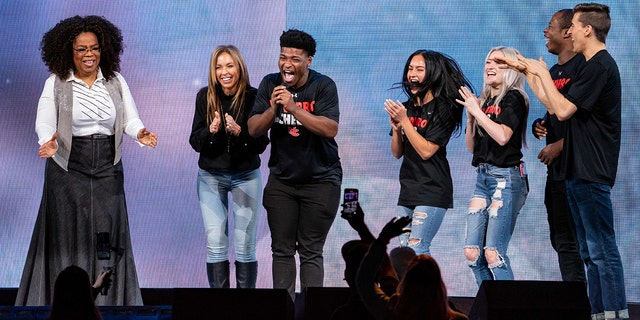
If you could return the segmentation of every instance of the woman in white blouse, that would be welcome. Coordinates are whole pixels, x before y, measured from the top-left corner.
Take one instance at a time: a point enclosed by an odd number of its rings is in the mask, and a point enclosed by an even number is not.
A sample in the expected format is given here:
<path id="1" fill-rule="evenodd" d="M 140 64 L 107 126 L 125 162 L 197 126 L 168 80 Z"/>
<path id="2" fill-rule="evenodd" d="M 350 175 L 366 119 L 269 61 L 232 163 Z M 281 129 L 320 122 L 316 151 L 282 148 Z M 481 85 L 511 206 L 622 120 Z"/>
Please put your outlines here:
<path id="1" fill-rule="evenodd" d="M 112 287 L 97 298 L 96 303 L 103 305 L 141 305 L 142 301 L 132 252 L 124 190 L 124 182 L 121 155 L 123 133 L 145 146 L 156 147 L 157 135 L 147 130 L 140 119 L 127 83 L 118 72 L 120 68 L 120 55 L 123 49 L 121 31 L 101 16 L 76 16 L 61 21 L 44 35 L 41 44 L 42 59 L 52 74 L 46 81 L 38 106 L 36 126 L 40 146 L 39 156 L 47 159 L 42 199 L 15 305 L 50 305 L 52 300 L 51 293 L 56 275 L 70 264 L 84 268 L 93 279 L 104 270 L 112 270 Z"/>

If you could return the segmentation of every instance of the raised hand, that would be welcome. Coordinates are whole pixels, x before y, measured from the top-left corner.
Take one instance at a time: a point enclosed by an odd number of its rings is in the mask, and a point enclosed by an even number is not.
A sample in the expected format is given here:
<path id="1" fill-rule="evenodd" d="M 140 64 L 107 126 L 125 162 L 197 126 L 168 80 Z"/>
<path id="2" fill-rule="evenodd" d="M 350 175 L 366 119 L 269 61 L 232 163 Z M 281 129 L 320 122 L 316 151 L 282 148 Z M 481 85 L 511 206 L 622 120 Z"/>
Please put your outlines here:
<path id="1" fill-rule="evenodd" d="M 354 230 L 359 231 L 363 226 L 366 227 L 366 225 L 364 221 L 364 213 L 359 203 L 357 203 L 356 207 L 356 211 L 352 213 L 346 213 L 342 210 L 341 213 L 341 217 L 346 220 L 351 226 Z M 343 210 L 344 210 L 344 203 L 343 206 Z"/>
<path id="2" fill-rule="evenodd" d="M 389 114 L 392 124 L 395 123 L 394 128 L 400 126 L 401 122 L 407 119 L 407 110 L 402 103 L 398 101 L 394 101 L 387 99 L 384 104 L 385 106 L 385 111 Z"/>
<path id="3" fill-rule="evenodd" d="M 388 242 L 391 239 L 404 233 L 409 232 L 409 230 L 405 229 L 408 224 L 412 221 L 412 218 L 408 216 L 397 218 L 393 218 L 384 226 L 379 235 L 378 239 Z"/>
<path id="4" fill-rule="evenodd" d="M 460 95 L 463 100 L 456 99 L 456 102 L 462 105 L 466 108 L 467 115 L 469 119 L 478 118 L 484 114 L 480 107 L 480 103 L 478 99 L 468 88 L 464 87 L 460 87 L 458 91 Z"/>

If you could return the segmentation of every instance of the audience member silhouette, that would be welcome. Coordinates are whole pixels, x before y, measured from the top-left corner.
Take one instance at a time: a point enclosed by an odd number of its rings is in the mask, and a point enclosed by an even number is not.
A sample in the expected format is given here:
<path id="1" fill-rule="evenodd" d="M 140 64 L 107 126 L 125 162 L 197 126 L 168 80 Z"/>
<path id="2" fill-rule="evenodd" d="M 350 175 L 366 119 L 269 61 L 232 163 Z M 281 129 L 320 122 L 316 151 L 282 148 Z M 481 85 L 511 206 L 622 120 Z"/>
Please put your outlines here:
<path id="1" fill-rule="evenodd" d="M 368 250 L 371 243 L 375 238 L 368 228 L 364 220 L 364 212 L 358 203 L 355 213 L 348 214 L 343 211 L 341 217 L 348 221 L 352 228 L 357 231 L 361 239 L 347 241 L 342 247 L 341 251 L 345 264 L 344 278 L 350 289 L 350 296 L 346 303 L 335 310 L 331 319 L 335 320 L 346 319 L 376 319 L 367 310 L 359 296 L 355 284 L 357 272 L 361 262 Z M 386 258 L 379 269 L 376 278 L 376 282 L 380 284 L 381 290 L 391 296 L 395 291 L 398 284 L 398 278 L 388 258 Z"/>
<path id="2" fill-rule="evenodd" d="M 404 276 L 411 261 L 417 256 L 415 252 L 412 248 L 408 247 L 396 247 L 389 252 L 389 257 L 392 265 L 397 275 L 398 279 L 402 279 Z"/>
<path id="3" fill-rule="evenodd" d="M 412 221 L 410 217 L 392 218 L 385 226 L 384 226 L 377 239 L 372 242 L 368 251 L 362 261 L 356 277 L 356 286 L 361 299 L 369 312 L 376 319 L 427 319 L 450 320 L 468 319 L 465 315 L 451 309 L 449 305 L 446 288 L 441 276 L 440 270 L 436 262 L 431 256 L 424 254 L 416 256 L 410 263 L 404 276 L 400 282 L 395 294 L 390 295 L 381 290 L 375 281 L 377 271 L 384 259 L 389 241 L 393 238 L 405 232 L 404 227 Z"/>
<path id="4" fill-rule="evenodd" d="M 47 320 L 98 320 L 102 319 L 94 301 L 101 289 L 109 287 L 111 282 L 110 275 L 111 271 L 102 272 L 92 287 L 88 273 L 83 269 L 77 266 L 72 265 L 60 272 L 55 281 L 53 300 L 50 314 Z"/>

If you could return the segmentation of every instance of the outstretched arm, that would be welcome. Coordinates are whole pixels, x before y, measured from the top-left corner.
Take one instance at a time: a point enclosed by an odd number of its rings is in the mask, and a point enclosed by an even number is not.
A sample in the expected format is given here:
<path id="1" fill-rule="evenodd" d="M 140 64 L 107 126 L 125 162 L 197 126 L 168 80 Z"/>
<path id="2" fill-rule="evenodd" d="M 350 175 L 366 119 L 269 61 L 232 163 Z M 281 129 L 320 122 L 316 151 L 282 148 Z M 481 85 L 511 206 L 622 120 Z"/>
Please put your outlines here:
<path id="1" fill-rule="evenodd" d="M 530 87 L 536 96 L 545 107 L 550 114 L 555 114 L 561 121 L 569 119 L 577 110 L 577 107 L 567 99 L 557 90 L 545 63 L 542 57 L 538 60 L 528 58 L 518 55 L 517 61 L 504 57 L 496 57 L 496 61 L 507 65 L 505 67 L 524 73 Z"/>
<path id="2" fill-rule="evenodd" d="M 372 314 L 380 315 L 383 319 L 388 314 L 390 297 L 384 293 L 380 287 L 376 284 L 375 279 L 380 266 L 383 262 L 386 256 L 386 249 L 390 239 L 403 233 L 406 225 L 411 222 L 411 217 L 402 217 L 397 219 L 393 218 L 384 226 L 377 239 L 372 244 L 360 265 L 356 279 L 356 285 L 359 294 L 368 311 Z"/>
<path id="3" fill-rule="evenodd" d="M 358 201 L 356 208 L 356 210 L 353 214 L 345 213 L 343 210 L 341 213 L 341 217 L 346 220 L 349 224 L 358 234 L 362 240 L 367 242 L 371 242 L 375 240 L 375 236 L 371 232 L 366 224 L 364 220 L 364 213 Z"/>

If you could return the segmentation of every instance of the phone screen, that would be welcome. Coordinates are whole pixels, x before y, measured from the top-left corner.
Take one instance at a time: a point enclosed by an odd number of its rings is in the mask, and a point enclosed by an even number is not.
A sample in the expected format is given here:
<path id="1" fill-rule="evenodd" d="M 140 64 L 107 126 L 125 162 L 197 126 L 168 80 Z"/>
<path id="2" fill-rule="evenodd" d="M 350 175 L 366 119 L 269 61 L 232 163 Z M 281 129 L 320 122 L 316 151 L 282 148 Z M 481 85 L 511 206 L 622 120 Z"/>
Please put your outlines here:
<path id="1" fill-rule="evenodd" d="M 358 199 L 358 189 L 352 188 L 346 188 L 344 191 L 344 207 L 343 212 L 346 213 L 353 213 L 356 211 Z"/>
<path id="2" fill-rule="evenodd" d="M 96 246 L 97 256 L 99 260 L 109 260 L 110 258 L 110 240 L 109 233 L 107 232 L 98 232 L 97 235 L 97 239 Z"/>

